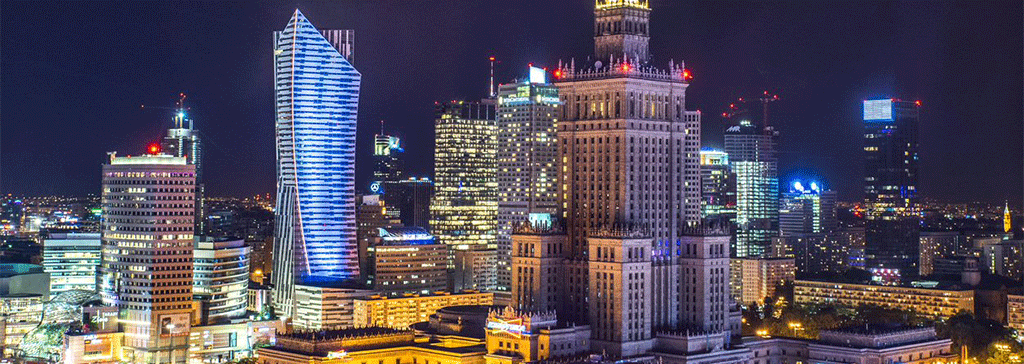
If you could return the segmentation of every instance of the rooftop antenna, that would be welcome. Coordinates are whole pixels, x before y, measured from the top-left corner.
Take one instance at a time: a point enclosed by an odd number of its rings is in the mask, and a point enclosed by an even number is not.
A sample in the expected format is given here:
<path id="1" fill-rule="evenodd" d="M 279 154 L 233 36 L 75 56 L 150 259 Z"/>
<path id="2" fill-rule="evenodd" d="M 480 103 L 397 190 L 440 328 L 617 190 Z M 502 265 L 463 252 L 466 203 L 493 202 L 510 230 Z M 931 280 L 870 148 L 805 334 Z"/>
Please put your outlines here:
<path id="1" fill-rule="evenodd" d="M 174 110 L 175 112 L 174 117 L 172 118 L 175 128 L 182 129 L 186 115 L 184 111 L 191 110 L 183 105 L 187 95 L 180 92 L 178 101 L 175 103 L 175 107 L 151 106 L 148 108 L 153 109 L 161 109 Z M 189 129 L 193 129 L 193 122 L 191 118 L 189 118 Z M 144 104 L 139 107 L 144 110 L 146 107 Z"/>
<path id="2" fill-rule="evenodd" d="M 494 67 L 496 59 L 493 55 L 489 57 L 490 66 L 490 70 L 489 91 L 489 96 L 493 98 L 496 94 L 494 86 Z"/>
<path id="3" fill-rule="evenodd" d="M 384 135 L 384 121 L 382 118 L 380 121 L 380 135 Z"/>

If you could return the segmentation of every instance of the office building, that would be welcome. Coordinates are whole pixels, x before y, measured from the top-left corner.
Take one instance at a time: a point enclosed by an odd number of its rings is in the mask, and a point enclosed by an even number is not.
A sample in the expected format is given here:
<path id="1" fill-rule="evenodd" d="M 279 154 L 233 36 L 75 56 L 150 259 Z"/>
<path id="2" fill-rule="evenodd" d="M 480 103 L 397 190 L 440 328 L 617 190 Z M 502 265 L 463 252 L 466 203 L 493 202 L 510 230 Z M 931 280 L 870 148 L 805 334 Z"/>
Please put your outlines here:
<path id="1" fill-rule="evenodd" d="M 742 271 L 742 292 L 740 302 L 747 305 L 754 304 L 755 306 L 763 303 L 766 297 L 775 297 L 776 289 L 780 284 L 790 284 L 795 280 L 796 266 L 794 258 L 776 257 L 774 258 L 739 258 Z"/>
<path id="2" fill-rule="evenodd" d="M 398 219 L 401 224 L 408 227 L 417 227 L 430 228 L 430 206 L 434 191 L 434 184 L 429 178 L 411 178 L 394 181 L 384 181 L 382 189 L 382 197 L 387 208 L 386 213 L 390 218 Z"/>
<path id="3" fill-rule="evenodd" d="M 701 170 L 701 200 L 702 218 L 706 221 L 720 220 L 734 223 L 736 216 L 736 193 L 735 176 L 730 169 L 728 155 L 723 151 L 710 148 L 702 148 L 700 152 Z"/>
<path id="4" fill-rule="evenodd" d="M 348 60 L 352 43 L 350 31 L 318 31 L 300 11 L 296 10 L 283 31 L 274 33 L 275 86 L 276 92 L 277 192 L 273 279 L 275 293 L 274 306 L 279 316 L 294 317 L 297 303 L 295 290 L 298 284 L 337 285 L 360 276 L 356 233 L 355 176 L 356 121 L 361 75 Z"/>
<path id="5" fill-rule="evenodd" d="M 558 89 L 548 82 L 545 70 L 530 66 L 527 80 L 510 84 L 503 84 L 498 87 L 496 117 L 499 144 L 497 150 L 498 218 L 498 291 L 509 291 L 511 284 L 511 234 L 514 226 L 528 221 L 531 214 L 558 215 L 558 153 L 557 142 L 558 108 L 561 103 L 558 96 Z"/>
<path id="6" fill-rule="evenodd" d="M 363 286 L 354 284 L 347 286 L 320 287 L 309 285 L 295 285 L 295 297 L 296 301 L 295 312 L 292 321 L 292 327 L 297 330 L 313 331 L 343 329 L 353 327 L 354 323 L 353 311 L 355 299 L 370 297 L 378 293 L 363 288 Z"/>
<path id="7" fill-rule="evenodd" d="M 796 270 L 802 273 L 807 273 L 811 274 L 829 272 L 841 273 L 854 266 L 850 265 L 851 250 L 850 241 L 848 235 L 838 234 L 799 234 L 795 235 L 785 235 L 773 238 L 773 257 L 782 257 L 793 258 Z"/>
<path id="8" fill-rule="evenodd" d="M 172 119 L 173 127 L 167 130 L 167 134 L 161 142 L 159 152 L 176 157 L 182 157 L 186 159 L 186 163 L 194 165 L 196 170 L 195 205 L 195 231 L 200 234 L 205 231 L 206 218 L 204 201 L 205 193 L 205 186 L 203 176 L 203 145 L 198 131 L 194 126 L 194 121 L 186 110 L 184 103 L 186 95 L 182 92 L 176 106 L 177 110 Z"/>
<path id="9" fill-rule="evenodd" d="M 865 172 L 865 249 L 866 267 L 883 280 L 899 280 L 904 277 L 913 277 L 919 274 L 919 238 L 920 220 L 917 189 L 918 175 L 918 130 L 920 119 L 920 103 L 894 99 L 868 100 L 863 101 Z"/>
<path id="10" fill-rule="evenodd" d="M 1008 202 L 1004 205 L 1003 218 L 1003 233 L 1010 233 L 1012 229 L 1012 216 L 1010 211 L 1008 207 Z"/>
<path id="11" fill-rule="evenodd" d="M 779 208 L 779 227 L 782 235 L 817 234 L 829 234 L 838 229 L 835 210 L 836 196 L 834 191 L 825 190 L 816 182 L 810 182 L 806 184 L 794 180 L 788 193 L 783 194 Z"/>
<path id="12" fill-rule="evenodd" d="M 368 280 L 377 291 L 386 296 L 398 296 L 406 294 L 426 294 L 437 291 L 444 291 L 448 286 L 448 248 L 434 239 L 425 229 L 417 227 L 391 227 L 389 228 L 380 228 L 376 243 L 369 247 L 367 260 L 369 265 Z"/>
<path id="13" fill-rule="evenodd" d="M 495 120 L 495 108 L 490 99 L 480 103 L 458 101 L 441 103 L 436 106 L 435 192 L 431 207 L 431 233 L 442 243 L 454 249 L 479 249 L 478 245 L 496 248 L 497 220 L 497 198 L 496 163 L 498 131 Z"/>
<path id="14" fill-rule="evenodd" d="M 19 347 L 25 335 L 38 326 L 43 315 L 43 304 L 50 299 L 50 275 L 44 271 L 43 267 L 38 265 L 21 263 L 5 263 L 0 265 L 0 358 L 11 358 L 19 351 Z"/>
<path id="15" fill-rule="evenodd" d="M 357 241 L 358 259 L 360 263 L 361 280 L 365 281 L 369 285 L 373 285 L 372 281 L 368 281 L 369 260 L 369 250 L 372 245 L 376 243 L 381 228 L 388 228 L 401 226 L 399 221 L 388 216 L 388 211 L 383 200 L 381 199 L 381 195 L 372 194 L 357 197 L 356 217 L 357 227 Z"/>
<path id="16" fill-rule="evenodd" d="M 219 324 L 246 317 L 249 281 L 250 247 L 241 239 L 213 239 L 207 238 L 197 242 L 194 251 L 193 272 L 193 297 L 200 305 L 200 322 L 204 325 Z"/>
<path id="17" fill-rule="evenodd" d="M 435 314 L 439 310 L 446 307 L 474 305 L 493 306 L 494 292 L 465 291 L 458 293 L 443 292 L 427 295 L 416 294 L 398 297 L 390 297 L 378 295 L 354 300 L 354 324 L 355 328 L 366 327 L 384 327 L 404 329 L 416 323 L 429 321 L 430 316 Z"/>
<path id="18" fill-rule="evenodd" d="M 110 152 L 109 164 L 103 165 L 102 197 L 103 229 L 99 288 L 104 304 L 118 307 L 125 339 L 124 350 L 131 361 L 184 363 L 188 341 L 178 339 L 187 336 L 191 324 L 195 198 L 195 165 L 188 163 L 186 158 L 160 154 L 122 157 Z"/>
<path id="19" fill-rule="evenodd" d="M 778 234 L 779 226 L 779 186 L 776 144 L 778 132 L 772 127 L 751 119 L 751 113 L 730 114 L 734 124 L 726 129 L 724 138 L 725 150 L 729 157 L 730 167 L 736 178 L 736 236 L 734 244 L 731 248 L 731 256 L 739 258 L 764 255 L 767 251 L 772 238 Z"/>
<path id="20" fill-rule="evenodd" d="M 675 279 L 681 275 L 678 262 L 668 258 L 678 256 L 678 241 L 684 228 L 698 224 L 701 218 L 700 129 L 701 112 L 686 110 L 685 95 L 691 76 L 682 63 L 667 61 L 666 67 L 649 64 L 648 52 L 650 7 L 644 2 L 603 1 L 595 4 L 595 61 L 579 64 L 574 60 L 561 63 L 552 71 L 561 102 L 558 127 L 560 172 L 558 178 L 568 241 L 567 257 L 576 263 L 568 268 L 567 304 L 578 308 L 574 316 L 565 319 L 581 322 L 586 319 L 588 279 L 588 232 L 601 229 L 642 227 L 647 230 L 658 254 L 651 255 L 667 258 L 652 266 L 652 274 L 666 280 L 652 280 L 654 300 L 651 327 L 676 327 L 680 324 L 679 293 Z"/>
<path id="21" fill-rule="evenodd" d="M 96 291 L 97 273 L 99 269 L 101 256 L 101 233 L 54 233 L 44 239 L 42 263 L 46 272 L 50 274 L 50 291 L 54 294 L 72 290 Z"/>
<path id="22" fill-rule="evenodd" d="M 974 291 L 960 286 L 937 287 L 880 285 L 830 282 L 806 280 L 795 280 L 794 285 L 794 302 L 798 304 L 827 304 L 850 307 L 855 307 L 866 304 L 907 311 L 914 311 L 927 318 L 939 319 L 952 317 L 960 311 L 973 313 L 975 308 Z"/>
<path id="23" fill-rule="evenodd" d="M 924 276 L 931 274 L 935 271 L 934 264 L 937 259 L 950 258 L 957 256 L 970 254 L 970 250 L 967 244 L 966 236 L 959 232 L 953 231 L 943 231 L 939 232 L 920 232 L 919 241 L 920 241 L 919 248 L 920 275 Z"/>
<path id="24" fill-rule="evenodd" d="M 20 199 L 7 196 L 0 203 L 0 224 L 4 235 L 14 235 L 19 232 L 24 222 L 25 213 L 24 212 L 24 202 Z"/>
<path id="25" fill-rule="evenodd" d="M 498 254 L 497 249 L 484 244 L 470 244 L 453 247 L 449 246 L 452 267 L 451 274 L 452 283 L 450 285 L 453 291 L 471 290 L 492 291 L 497 290 L 497 274 Z"/>
<path id="26" fill-rule="evenodd" d="M 998 275 L 1019 281 L 1024 279 L 1024 241 L 1018 240 L 1005 240 L 995 244 L 988 244 L 983 246 L 982 255 L 982 261 L 988 272 L 995 275 Z"/>
<path id="27" fill-rule="evenodd" d="M 380 134 L 376 134 L 374 138 L 374 151 L 373 155 L 374 167 L 372 178 L 374 183 L 382 183 L 386 181 L 396 181 L 404 178 L 403 163 L 401 156 L 404 152 L 399 138 L 394 136 L 385 135 L 382 130 Z M 377 192 L 372 190 L 374 189 L 371 184 L 371 192 Z"/>

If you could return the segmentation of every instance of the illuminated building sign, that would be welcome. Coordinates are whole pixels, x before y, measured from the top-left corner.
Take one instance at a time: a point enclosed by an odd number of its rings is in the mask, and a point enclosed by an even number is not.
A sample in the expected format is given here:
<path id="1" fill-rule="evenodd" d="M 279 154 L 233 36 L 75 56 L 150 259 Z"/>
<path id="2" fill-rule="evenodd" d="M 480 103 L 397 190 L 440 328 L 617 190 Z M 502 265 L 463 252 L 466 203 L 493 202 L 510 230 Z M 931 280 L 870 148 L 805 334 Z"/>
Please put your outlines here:
<path id="1" fill-rule="evenodd" d="M 497 333 L 504 332 L 519 337 L 524 334 L 529 334 L 527 328 L 522 323 L 522 319 L 520 318 L 507 320 L 495 319 L 487 322 L 486 328 Z"/>
<path id="2" fill-rule="evenodd" d="M 370 191 L 375 194 L 384 194 L 383 185 L 382 187 L 381 181 L 373 181 L 370 185 Z"/>
<path id="3" fill-rule="evenodd" d="M 893 121 L 893 99 L 885 99 L 883 100 L 865 100 L 863 106 L 863 119 L 866 121 Z"/>
<path id="4" fill-rule="evenodd" d="M 546 71 L 540 68 L 531 66 L 529 70 L 529 83 L 546 83 Z"/>

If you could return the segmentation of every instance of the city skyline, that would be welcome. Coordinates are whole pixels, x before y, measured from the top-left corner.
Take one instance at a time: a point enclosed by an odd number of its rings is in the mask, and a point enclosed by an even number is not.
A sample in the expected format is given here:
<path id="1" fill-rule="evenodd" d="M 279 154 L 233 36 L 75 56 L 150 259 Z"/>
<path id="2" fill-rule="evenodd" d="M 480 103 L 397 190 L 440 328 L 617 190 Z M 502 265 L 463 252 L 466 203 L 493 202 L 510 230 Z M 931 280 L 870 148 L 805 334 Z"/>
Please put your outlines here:
<path id="1" fill-rule="evenodd" d="M 827 13 L 818 5 L 723 3 L 710 7 L 687 2 L 654 1 L 651 49 L 655 66 L 684 60 L 694 76 L 689 105 L 704 113 L 704 145 L 720 147 L 725 121 L 718 117 L 732 99 L 769 90 L 783 99 L 771 105 L 773 122 L 780 130 L 780 180 L 821 175 L 844 201 L 861 201 L 861 148 L 860 101 L 880 97 L 910 97 L 924 102 L 921 136 L 921 197 L 952 201 L 1021 202 L 1020 84 L 1020 23 L 1012 20 L 1020 4 L 970 3 L 845 3 Z M 207 196 L 241 196 L 274 191 L 271 91 L 264 87 L 273 70 L 267 35 L 295 8 L 290 4 L 214 6 L 203 4 L 180 6 L 159 4 L 83 4 L 56 21 L 86 27 L 101 35 L 126 26 L 126 39 L 84 42 L 5 53 L 2 64 L 26 72 L 3 78 L 3 87 L 33 91 L 3 94 L 3 103 L 9 105 L 2 142 L 2 192 L 20 195 L 82 195 L 99 192 L 96 176 L 105 151 L 127 151 L 158 140 L 169 125 L 167 111 L 140 109 L 139 105 L 170 106 L 179 92 L 186 93 L 206 148 Z M 433 102 L 451 98 L 472 100 L 487 94 L 488 56 L 497 56 L 496 83 L 511 83 L 529 61 L 553 69 L 558 60 L 591 53 L 589 0 L 554 7 L 528 3 L 455 5 L 448 3 L 373 6 L 368 2 L 300 4 L 300 8 L 325 28 L 356 29 L 356 64 L 368 65 L 356 145 L 366 145 L 383 118 L 389 133 L 402 138 L 409 155 L 409 174 L 427 178 L 431 173 Z M 21 41 L 51 44 L 63 37 L 75 37 L 66 26 L 23 33 L 18 21 L 36 21 L 51 10 L 49 4 L 12 4 L 4 14 L 5 46 Z M 416 13 L 433 13 L 452 24 L 434 28 L 411 16 L 409 27 L 388 30 L 386 19 Z M 368 150 L 357 148 L 357 191 L 366 190 L 372 168 Z M 491 26 L 482 19 L 529 13 L 527 24 L 514 30 Z M 114 14 L 137 14 L 153 21 L 103 22 Z M 67 75 L 61 87 L 29 83 L 32 79 Z M 34 155 L 60 153 L 66 147 L 77 153 L 40 164 Z M 416 44 L 414 28 L 423 28 L 436 44 Z M 967 29 L 963 12 L 989 20 Z M 124 71 L 125 62 L 146 62 L 152 66 Z M 850 12 L 873 16 L 851 20 L 840 15 Z M 692 22 L 656 21 L 681 16 L 694 18 Z M 233 183 L 238 174 L 248 176 L 248 183 Z M 406 91 L 400 79 L 417 79 Z M 42 100 L 61 100 L 62 108 Z M 467 45 L 445 53 L 451 44 Z M 101 135 L 125 135 L 110 141 Z M 223 32 L 236 25 L 239 32 Z"/>

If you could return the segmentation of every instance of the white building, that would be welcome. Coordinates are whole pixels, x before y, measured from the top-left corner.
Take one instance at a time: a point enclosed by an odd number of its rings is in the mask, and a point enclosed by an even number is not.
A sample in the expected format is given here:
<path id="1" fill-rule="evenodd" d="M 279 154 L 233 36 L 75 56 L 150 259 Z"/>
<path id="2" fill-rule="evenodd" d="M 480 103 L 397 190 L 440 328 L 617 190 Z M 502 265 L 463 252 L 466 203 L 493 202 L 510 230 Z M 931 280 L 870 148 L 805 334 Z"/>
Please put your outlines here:
<path id="1" fill-rule="evenodd" d="M 559 100 L 557 88 L 547 82 L 546 71 L 536 67 L 529 67 L 529 78 L 521 82 L 500 85 L 498 89 L 496 115 L 499 142 L 497 150 L 498 223 L 498 291 L 509 291 L 511 283 L 511 235 L 514 226 L 529 221 L 532 213 L 547 216 L 557 216 L 559 202 L 557 177 L 558 173 L 558 161 L 557 134 Z"/>
<path id="2" fill-rule="evenodd" d="M 46 272 L 51 274 L 50 291 L 54 294 L 71 290 L 77 290 L 96 291 L 96 282 L 101 256 L 101 233 L 55 233 L 43 240 L 42 263 Z"/>
<path id="3" fill-rule="evenodd" d="M 102 259 L 100 271 L 99 289 L 105 304 L 119 307 L 121 311 L 120 320 L 125 334 L 124 353 L 131 361 L 185 363 L 187 340 L 192 314 L 192 291 L 195 197 L 195 166 L 186 163 L 186 158 L 163 155 L 151 155 L 120 157 L 111 152 L 110 163 L 103 166 L 102 219 Z"/>

